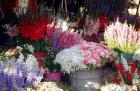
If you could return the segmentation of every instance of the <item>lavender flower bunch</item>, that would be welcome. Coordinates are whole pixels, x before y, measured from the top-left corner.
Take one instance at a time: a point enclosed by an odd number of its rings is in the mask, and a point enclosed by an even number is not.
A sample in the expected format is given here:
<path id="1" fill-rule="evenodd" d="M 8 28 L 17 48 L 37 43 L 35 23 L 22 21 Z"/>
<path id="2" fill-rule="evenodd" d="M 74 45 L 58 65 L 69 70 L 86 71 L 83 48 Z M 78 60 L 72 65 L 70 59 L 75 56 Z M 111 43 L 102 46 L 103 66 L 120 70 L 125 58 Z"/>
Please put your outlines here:
<path id="1" fill-rule="evenodd" d="M 31 87 L 37 82 L 40 82 L 43 77 L 44 71 L 38 67 L 37 60 L 34 56 L 33 54 L 27 54 L 27 58 L 25 59 L 22 53 L 19 53 L 19 57 L 18 58 L 12 57 L 14 58 L 7 59 L 4 61 L 0 63 L 0 90 L 3 91 L 24 91 L 24 89 L 22 88 Z"/>

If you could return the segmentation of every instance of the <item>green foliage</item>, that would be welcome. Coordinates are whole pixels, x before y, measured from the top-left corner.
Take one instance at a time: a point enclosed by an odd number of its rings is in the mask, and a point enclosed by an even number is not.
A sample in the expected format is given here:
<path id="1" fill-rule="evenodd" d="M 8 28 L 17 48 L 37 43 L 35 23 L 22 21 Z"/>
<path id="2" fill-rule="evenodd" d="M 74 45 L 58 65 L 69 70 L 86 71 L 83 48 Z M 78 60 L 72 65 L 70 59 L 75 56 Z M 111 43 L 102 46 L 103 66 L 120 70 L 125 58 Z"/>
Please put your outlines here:
<path id="1" fill-rule="evenodd" d="M 5 59 L 4 52 L 0 53 L 0 61 L 4 61 Z"/>
<path id="2" fill-rule="evenodd" d="M 49 71 L 50 72 L 56 72 L 61 70 L 61 68 L 59 64 L 54 63 L 54 61 L 55 57 L 51 56 L 51 54 L 49 54 L 45 59 L 45 64 Z"/>

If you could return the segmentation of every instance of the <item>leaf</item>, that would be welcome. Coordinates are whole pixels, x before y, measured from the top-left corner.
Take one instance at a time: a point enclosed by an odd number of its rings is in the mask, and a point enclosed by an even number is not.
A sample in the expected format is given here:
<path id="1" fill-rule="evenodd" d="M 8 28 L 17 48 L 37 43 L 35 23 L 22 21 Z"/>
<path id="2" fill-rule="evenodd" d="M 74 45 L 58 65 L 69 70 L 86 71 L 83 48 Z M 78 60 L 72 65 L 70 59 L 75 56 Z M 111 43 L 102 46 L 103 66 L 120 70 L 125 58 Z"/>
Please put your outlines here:
<path id="1" fill-rule="evenodd" d="M 102 62 L 107 63 L 108 62 L 108 58 L 102 58 Z"/>

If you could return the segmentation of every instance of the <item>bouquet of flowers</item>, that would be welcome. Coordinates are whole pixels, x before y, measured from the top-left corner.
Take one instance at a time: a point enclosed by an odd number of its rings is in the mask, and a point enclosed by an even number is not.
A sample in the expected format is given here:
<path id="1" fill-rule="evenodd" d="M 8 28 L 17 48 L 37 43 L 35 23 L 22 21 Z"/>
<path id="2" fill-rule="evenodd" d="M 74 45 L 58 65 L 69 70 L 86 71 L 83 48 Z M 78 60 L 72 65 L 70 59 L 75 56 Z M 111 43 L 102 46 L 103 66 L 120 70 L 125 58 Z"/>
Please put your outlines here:
<path id="1" fill-rule="evenodd" d="M 131 60 L 132 58 L 132 56 L 136 50 L 140 48 L 140 33 L 134 30 L 134 28 L 130 25 L 129 27 L 125 22 L 124 24 L 120 23 L 117 19 L 117 23 L 116 21 L 115 24 L 112 24 L 108 26 L 105 32 L 104 36 L 105 42 L 109 48 L 115 51 L 123 53 L 124 55 L 127 59 L 127 60 Z"/>
<path id="2" fill-rule="evenodd" d="M 43 70 L 38 67 L 37 60 L 34 56 L 34 55 L 30 53 L 26 53 L 26 56 L 24 56 L 21 50 L 22 49 L 17 49 L 21 47 L 19 47 L 16 49 L 18 50 L 18 54 L 16 58 L 16 56 L 12 56 L 11 58 L 6 58 L 6 60 L 1 62 L 0 65 L 0 87 L 2 91 L 20 91 L 24 90 L 24 88 L 28 87 L 32 87 L 35 82 L 40 82 L 43 77 L 44 71 L 45 70 Z"/>
<path id="3" fill-rule="evenodd" d="M 70 48 L 72 46 L 81 42 L 82 38 L 81 39 L 80 35 L 73 33 L 61 32 L 60 35 L 60 42 L 59 40 L 60 44 L 60 49 Z"/>
<path id="4" fill-rule="evenodd" d="M 54 55 L 60 51 L 61 50 L 66 49 L 64 48 L 69 48 L 74 45 L 79 43 L 83 40 L 80 35 L 73 33 L 67 32 L 69 31 L 63 31 L 65 32 L 61 31 L 61 28 L 57 28 L 57 25 L 56 27 L 53 23 L 48 25 L 48 29 L 46 37 L 47 41 L 51 42 L 49 43 L 52 44 L 52 54 Z"/>
<path id="5" fill-rule="evenodd" d="M 110 54 L 111 56 L 111 51 L 108 50 L 107 47 L 106 47 L 103 45 L 95 43 L 89 42 L 83 42 L 79 44 L 78 44 L 67 49 L 65 49 L 61 51 L 56 55 L 56 59 L 54 60 L 55 62 L 60 64 L 62 68 L 62 72 L 63 71 L 68 73 L 73 72 L 80 70 L 82 70 L 88 68 L 88 65 L 92 64 L 93 65 L 96 67 L 100 67 L 101 66 L 103 62 L 102 58 L 109 58 Z"/>
<path id="6" fill-rule="evenodd" d="M 127 61 L 124 57 L 122 53 L 121 56 L 121 63 L 119 62 L 116 63 L 117 71 L 117 73 L 115 73 L 114 78 L 114 82 L 118 84 L 123 83 L 130 85 L 134 84 L 135 85 L 139 85 L 140 83 L 139 78 L 140 80 L 140 68 L 138 67 L 138 63 L 134 61 L 132 62 L 127 62 Z"/>

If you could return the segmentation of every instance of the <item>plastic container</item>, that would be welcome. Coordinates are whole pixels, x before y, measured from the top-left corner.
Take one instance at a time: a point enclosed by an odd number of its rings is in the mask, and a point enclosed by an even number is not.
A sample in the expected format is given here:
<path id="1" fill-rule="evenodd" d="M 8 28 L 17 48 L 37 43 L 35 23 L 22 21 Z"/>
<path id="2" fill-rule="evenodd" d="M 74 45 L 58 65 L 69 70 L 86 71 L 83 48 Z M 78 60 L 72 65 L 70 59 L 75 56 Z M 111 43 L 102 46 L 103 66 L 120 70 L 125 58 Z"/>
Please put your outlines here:
<path id="1" fill-rule="evenodd" d="M 49 72 L 45 73 L 45 78 L 49 80 L 57 81 L 61 81 L 61 73 L 59 72 Z"/>
<path id="2" fill-rule="evenodd" d="M 71 85 L 73 89 L 73 91 L 99 91 L 102 84 L 102 71 L 101 70 L 97 70 L 93 72 L 91 71 L 83 71 L 77 72 L 71 75 Z"/>

